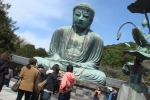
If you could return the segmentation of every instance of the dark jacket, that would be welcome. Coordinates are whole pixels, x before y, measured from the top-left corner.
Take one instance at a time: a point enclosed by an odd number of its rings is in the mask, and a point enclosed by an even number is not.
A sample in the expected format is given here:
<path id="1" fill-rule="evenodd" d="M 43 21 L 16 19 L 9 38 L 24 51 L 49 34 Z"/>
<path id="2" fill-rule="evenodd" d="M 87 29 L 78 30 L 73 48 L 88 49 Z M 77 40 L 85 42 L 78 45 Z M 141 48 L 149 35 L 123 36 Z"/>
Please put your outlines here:
<path id="1" fill-rule="evenodd" d="M 38 75 L 36 80 L 35 87 L 36 92 L 38 92 L 39 93 L 38 87 L 37 89 L 39 83 L 43 82 L 44 80 L 45 73 L 43 72 L 38 72 Z"/>
<path id="2" fill-rule="evenodd" d="M 4 85 L 5 79 L 5 75 L 6 75 L 10 72 L 8 70 L 9 66 L 9 62 L 6 61 L 1 58 L 0 59 L 0 85 Z"/>
<path id="3" fill-rule="evenodd" d="M 44 88 L 45 89 L 49 91 L 55 92 L 54 91 L 56 86 L 57 78 L 57 74 L 56 73 L 52 73 L 50 74 L 49 74 L 46 76 L 47 82 Z"/>

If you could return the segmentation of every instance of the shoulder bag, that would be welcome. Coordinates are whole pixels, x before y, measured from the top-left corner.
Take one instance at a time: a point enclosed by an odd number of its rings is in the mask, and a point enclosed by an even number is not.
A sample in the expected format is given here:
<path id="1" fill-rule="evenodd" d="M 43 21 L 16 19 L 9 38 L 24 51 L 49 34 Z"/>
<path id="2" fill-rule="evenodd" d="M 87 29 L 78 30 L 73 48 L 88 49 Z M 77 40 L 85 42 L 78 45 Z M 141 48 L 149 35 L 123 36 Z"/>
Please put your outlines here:
<path id="1" fill-rule="evenodd" d="M 47 82 L 47 80 L 42 81 L 44 82 L 39 83 L 37 87 L 39 92 L 43 90 L 45 85 Z"/>
<path id="2" fill-rule="evenodd" d="M 12 91 L 17 92 L 19 88 L 21 81 L 21 79 L 17 80 L 17 81 L 11 88 Z"/>

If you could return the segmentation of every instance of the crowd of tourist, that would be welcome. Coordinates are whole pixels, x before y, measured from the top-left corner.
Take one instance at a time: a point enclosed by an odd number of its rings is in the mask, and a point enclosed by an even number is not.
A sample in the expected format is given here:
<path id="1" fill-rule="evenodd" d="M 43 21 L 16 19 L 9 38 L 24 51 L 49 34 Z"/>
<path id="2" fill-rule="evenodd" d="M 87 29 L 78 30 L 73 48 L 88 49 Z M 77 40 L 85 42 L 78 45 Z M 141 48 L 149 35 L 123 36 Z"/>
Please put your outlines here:
<path id="1" fill-rule="evenodd" d="M 52 94 L 56 94 L 59 93 L 58 100 L 70 100 L 70 94 L 73 88 L 75 77 L 73 73 L 73 67 L 72 65 L 68 65 L 66 69 L 66 72 L 62 74 L 60 72 L 59 65 L 57 64 L 54 65 L 51 69 L 45 70 L 43 66 L 41 64 L 36 67 L 37 60 L 34 58 L 30 58 L 29 60 L 29 64 L 25 66 L 22 67 L 21 72 L 20 70 L 17 80 L 21 79 L 21 81 L 17 93 L 18 91 L 17 95 L 16 100 L 22 100 L 23 95 L 25 95 L 25 100 L 50 100 Z M 5 84 L 8 88 L 9 86 L 10 79 L 13 77 L 13 70 L 9 66 L 10 56 L 6 54 L 2 54 L 0 57 L 0 92 Z M 45 82 L 44 86 L 43 86 L 40 84 L 44 82 Z M 42 87 L 41 88 L 41 89 L 38 88 Z"/>
<path id="2" fill-rule="evenodd" d="M 66 72 L 62 74 L 61 72 L 60 74 L 60 69 L 58 64 L 55 64 L 51 69 L 45 70 L 43 66 L 43 65 L 40 64 L 36 67 L 37 60 L 34 58 L 30 58 L 29 60 L 29 64 L 25 66 L 24 65 L 19 73 L 18 78 L 18 79 L 22 79 L 21 80 L 17 93 L 18 92 L 16 99 L 17 100 L 21 100 L 24 94 L 25 94 L 25 100 L 50 100 L 52 94 L 54 95 L 58 93 L 59 93 L 58 100 L 70 100 L 71 95 L 70 94 L 73 89 L 74 82 L 75 80 L 75 76 L 73 73 L 73 67 L 72 65 L 68 65 L 66 68 Z M 8 88 L 9 86 L 10 79 L 13 77 L 13 71 L 9 65 L 10 58 L 9 55 L 5 54 L 2 54 L 0 57 L 0 92 L 2 89 L 3 85 L 6 85 Z M 100 86 L 94 91 L 93 96 L 93 100 L 100 100 L 100 97 L 102 93 Z M 114 88 L 112 88 L 112 90 L 109 95 L 108 100 L 116 100 L 117 96 L 117 90 Z"/>
<path id="3" fill-rule="evenodd" d="M 74 75 L 72 72 L 73 72 L 73 67 L 72 65 L 68 65 L 66 71 L 67 69 L 66 73 L 62 74 L 58 73 L 60 72 L 59 65 L 55 64 L 51 69 L 45 71 L 43 66 L 41 64 L 36 67 L 36 59 L 32 58 L 29 59 L 29 64 L 26 66 L 22 67 L 21 71 L 19 75 L 19 77 L 21 80 L 21 82 L 18 90 L 18 94 L 16 100 L 21 100 L 24 94 L 25 94 L 25 100 L 50 100 L 52 94 L 56 94 L 59 93 L 59 95 L 58 100 L 70 100 L 70 92 L 72 91 L 74 83 L 75 76 Z M 42 85 L 43 82 L 45 82 L 46 83 Z M 44 89 L 39 89 L 40 87 Z M 40 85 L 41 83 L 41 87 Z"/>
<path id="4" fill-rule="evenodd" d="M 70 94 L 73 89 L 74 82 L 75 80 L 75 76 L 73 73 L 73 67 L 72 65 L 68 65 L 66 69 L 66 72 L 62 74 L 63 73 L 60 73 L 59 65 L 57 64 L 54 65 L 51 69 L 45 70 L 43 66 L 41 64 L 36 67 L 37 60 L 34 58 L 30 58 L 29 60 L 29 64 L 25 66 L 23 66 L 21 70 L 18 74 L 18 78 L 16 79 L 21 79 L 21 81 L 18 89 L 18 93 L 16 99 L 17 100 L 21 100 L 24 94 L 25 94 L 25 100 L 50 100 L 52 94 L 54 95 L 58 93 L 59 93 L 58 100 L 70 100 Z M 2 89 L 3 85 L 6 85 L 8 88 L 9 86 L 10 79 L 13 77 L 13 71 L 11 67 L 9 67 L 10 56 L 7 54 L 2 54 L 0 57 L 0 92 Z M 100 86 L 94 91 L 93 96 L 93 100 L 100 100 L 100 97 L 102 93 Z M 112 90 L 109 95 L 108 100 L 116 100 L 117 96 L 117 90 L 114 88 L 112 88 Z"/>

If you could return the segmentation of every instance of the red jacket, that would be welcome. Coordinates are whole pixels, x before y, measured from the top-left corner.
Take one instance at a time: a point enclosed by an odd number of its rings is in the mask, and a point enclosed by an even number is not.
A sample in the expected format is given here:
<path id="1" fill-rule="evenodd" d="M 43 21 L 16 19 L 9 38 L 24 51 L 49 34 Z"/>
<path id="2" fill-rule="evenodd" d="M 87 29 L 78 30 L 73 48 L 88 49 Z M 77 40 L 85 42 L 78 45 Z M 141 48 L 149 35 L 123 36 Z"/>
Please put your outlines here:
<path id="1" fill-rule="evenodd" d="M 70 72 L 66 72 L 63 76 L 61 82 L 59 90 L 60 93 L 63 93 L 64 92 L 64 88 L 66 88 L 73 87 L 75 78 L 74 74 Z"/>

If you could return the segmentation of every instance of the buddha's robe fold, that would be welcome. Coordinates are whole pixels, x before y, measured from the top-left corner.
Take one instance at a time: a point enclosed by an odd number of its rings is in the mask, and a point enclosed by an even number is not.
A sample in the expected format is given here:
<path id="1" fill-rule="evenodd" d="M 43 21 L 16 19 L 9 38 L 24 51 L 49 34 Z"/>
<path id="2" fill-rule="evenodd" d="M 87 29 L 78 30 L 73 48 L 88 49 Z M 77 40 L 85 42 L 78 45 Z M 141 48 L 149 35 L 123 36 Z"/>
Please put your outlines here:
<path id="1" fill-rule="evenodd" d="M 62 27 L 58 29 L 54 32 L 54 33 L 51 40 L 49 52 L 51 58 L 52 57 L 56 55 L 60 57 L 60 59 L 61 59 L 77 63 L 80 63 L 81 65 L 81 67 L 89 69 L 98 69 L 99 67 L 99 66 L 103 51 L 103 42 L 100 36 L 97 34 L 91 31 L 89 31 L 87 35 L 86 34 L 85 39 L 83 43 L 83 46 L 81 54 L 77 56 L 70 57 L 66 51 L 67 45 L 69 40 L 69 36 L 70 36 L 72 32 L 71 27 Z"/>
<path id="2" fill-rule="evenodd" d="M 105 80 L 106 76 L 102 71 L 98 70 L 99 66 L 103 51 L 103 42 L 100 36 L 92 31 L 90 30 L 87 34 L 83 36 L 84 38 L 83 40 L 81 39 L 83 42 L 80 41 L 81 46 L 80 44 L 77 48 L 72 45 L 74 47 L 68 48 L 68 45 L 72 44 L 70 42 L 70 41 L 72 33 L 73 34 L 77 34 L 73 31 L 72 27 L 66 26 L 67 27 L 62 27 L 57 29 L 54 33 L 51 40 L 50 44 L 49 53 L 49 57 L 44 58 L 38 57 L 33 57 L 36 58 L 38 62 L 37 64 L 41 64 L 45 66 L 43 67 L 51 67 L 55 64 L 59 64 L 61 70 L 65 71 L 67 65 L 72 64 L 74 67 L 74 73 L 77 79 L 78 78 L 87 81 L 89 81 L 98 84 L 105 84 Z M 72 51 L 77 50 L 74 52 Z M 78 39 L 77 42 L 79 42 Z"/>

